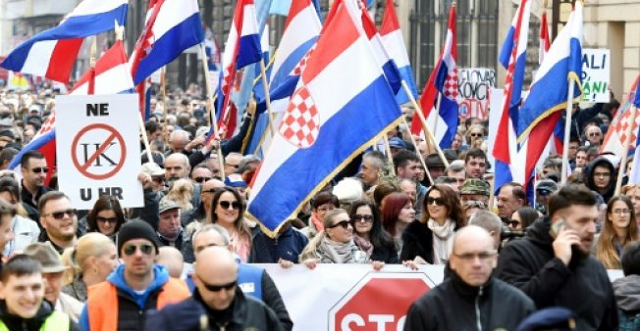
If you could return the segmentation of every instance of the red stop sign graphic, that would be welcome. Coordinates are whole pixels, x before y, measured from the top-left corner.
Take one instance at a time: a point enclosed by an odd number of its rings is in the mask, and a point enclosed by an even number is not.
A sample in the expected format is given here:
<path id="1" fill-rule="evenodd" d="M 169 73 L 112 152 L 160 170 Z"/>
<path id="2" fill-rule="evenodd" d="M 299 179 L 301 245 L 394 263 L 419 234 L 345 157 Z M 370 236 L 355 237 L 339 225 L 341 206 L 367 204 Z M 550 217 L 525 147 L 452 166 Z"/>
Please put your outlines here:
<path id="1" fill-rule="evenodd" d="M 418 298 L 432 288 L 434 283 L 422 273 L 369 273 L 350 290 L 329 312 L 329 330 L 334 331 L 402 331 L 409 306 Z"/>

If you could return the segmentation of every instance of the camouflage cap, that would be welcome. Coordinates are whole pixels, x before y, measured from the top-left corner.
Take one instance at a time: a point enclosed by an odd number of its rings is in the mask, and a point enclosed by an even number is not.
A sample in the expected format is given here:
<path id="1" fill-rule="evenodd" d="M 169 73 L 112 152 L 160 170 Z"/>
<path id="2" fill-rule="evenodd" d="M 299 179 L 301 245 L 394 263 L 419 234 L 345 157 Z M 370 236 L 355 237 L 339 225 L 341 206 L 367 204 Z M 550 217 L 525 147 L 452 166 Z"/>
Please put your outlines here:
<path id="1" fill-rule="evenodd" d="M 460 189 L 460 194 L 468 194 L 473 195 L 478 194 L 488 196 L 490 196 L 490 183 L 485 180 L 477 178 L 470 178 L 465 180 L 465 181 Z"/>

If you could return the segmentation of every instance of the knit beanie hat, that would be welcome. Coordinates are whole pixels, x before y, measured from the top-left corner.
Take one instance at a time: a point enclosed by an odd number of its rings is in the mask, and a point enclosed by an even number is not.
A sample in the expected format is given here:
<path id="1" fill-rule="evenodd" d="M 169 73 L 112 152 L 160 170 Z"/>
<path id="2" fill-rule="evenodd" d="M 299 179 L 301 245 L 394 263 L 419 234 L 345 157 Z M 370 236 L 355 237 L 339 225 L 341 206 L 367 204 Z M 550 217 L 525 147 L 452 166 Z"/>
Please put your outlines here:
<path id="1" fill-rule="evenodd" d="M 156 254 L 158 253 L 158 243 L 157 236 L 153 228 L 147 222 L 140 220 L 132 220 L 123 224 L 118 233 L 117 238 L 117 243 L 118 255 L 120 256 L 122 248 L 127 241 L 135 239 L 144 239 L 148 240 L 153 244 L 155 248 Z"/>

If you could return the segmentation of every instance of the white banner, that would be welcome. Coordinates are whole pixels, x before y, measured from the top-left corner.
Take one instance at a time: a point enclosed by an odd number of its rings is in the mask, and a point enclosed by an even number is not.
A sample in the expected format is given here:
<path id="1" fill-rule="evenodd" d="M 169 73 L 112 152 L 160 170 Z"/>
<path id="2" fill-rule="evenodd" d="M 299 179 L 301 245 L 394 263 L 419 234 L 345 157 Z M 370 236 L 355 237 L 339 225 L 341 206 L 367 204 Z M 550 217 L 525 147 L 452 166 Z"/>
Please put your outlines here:
<path id="1" fill-rule="evenodd" d="M 56 97 L 56 142 L 59 183 L 60 189 L 68 195 L 77 209 L 90 209 L 100 195 L 111 195 L 117 197 L 124 208 L 143 206 L 143 192 L 141 184 L 137 179 L 141 166 L 138 119 L 138 99 L 136 94 L 120 94 L 116 95 L 66 95 Z"/>
<path id="2" fill-rule="evenodd" d="M 494 69 L 482 68 L 465 68 L 458 71 L 458 88 L 460 97 L 459 110 L 459 114 L 462 119 L 470 117 L 475 117 L 484 120 L 488 117 L 490 90 L 496 86 L 496 75 Z"/>
<path id="3" fill-rule="evenodd" d="M 374 271 L 371 265 L 361 264 L 319 264 L 313 271 L 302 265 L 296 265 L 289 269 L 284 269 L 277 265 L 263 264 L 257 266 L 264 267 L 274 280 L 283 298 L 294 325 L 294 330 L 307 331 L 349 331 L 353 330 L 364 331 L 394 331 L 403 329 L 406 314 L 409 307 L 415 300 L 443 280 L 443 266 L 422 266 L 419 271 L 412 271 L 400 265 L 388 265 L 378 272 Z"/>
<path id="4" fill-rule="evenodd" d="M 583 71 L 581 79 L 582 79 L 583 89 L 583 102 L 587 102 L 608 103 L 610 98 L 609 88 L 610 80 L 610 49 L 583 49 L 582 61 Z"/>

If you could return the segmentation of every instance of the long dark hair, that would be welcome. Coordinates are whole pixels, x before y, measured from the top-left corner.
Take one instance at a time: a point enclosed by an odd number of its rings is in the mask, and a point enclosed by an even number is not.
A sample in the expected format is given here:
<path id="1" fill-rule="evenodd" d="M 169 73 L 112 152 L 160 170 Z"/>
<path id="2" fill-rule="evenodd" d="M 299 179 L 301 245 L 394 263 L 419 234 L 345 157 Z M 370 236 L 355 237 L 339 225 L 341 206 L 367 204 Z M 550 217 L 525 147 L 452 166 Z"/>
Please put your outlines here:
<path id="1" fill-rule="evenodd" d="M 125 221 L 125 216 L 118 199 L 114 196 L 106 195 L 101 195 L 96 201 L 92 209 L 87 216 L 87 232 L 99 232 L 99 229 L 97 225 L 97 215 L 102 211 L 107 210 L 111 210 L 115 213 L 117 220 L 115 227 L 114 233 L 117 233 L 122 225 Z"/>
<path id="2" fill-rule="evenodd" d="M 373 216 L 373 220 L 372 227 L 369 233 L 370 240 L 374 248 L 387 246 L 388 247 L 395 247 L 394 239 L 387 231 L 383 229 L 381 219 L 377 208 L 374 203 L 368 200 L 358 200 L 352 204 L 349 214 L 350 218 L 354 221 L 354 216 L 356 215 L 357 209 L 363 206 L 368 206 L 371 211 Z M 355 224 L 354 226 L 354 233 L 355 231 Z"/>
<path id="3" fill-rule="evenodd" d="M 210 212 L 210 215 L 212 223 L 218 223 L 218 218 L 216 214 L 216 208 L 221 197 L 224 193 L 228 192 L 234 195 L 236 200 L 240 205 L 238 216 L 234 222 L 234 226 L 240 235 L 248 236 L 246 237 L 251 241 L 251 231 L 244 221 L 244 215 L 246 206 L 243 199 L 237 191 L 232 188 L 226 187 L 217 190 L 214 194 L 212 200 L 212 204 Z"/>
<path id="4" fill-rule="evenodd" d="M 465 218 L 462 209 L 460 201 L 456 192 L 449 186 L 445 184 L 436 184 L 429 188 L 425 196 L 423 203 L 424 212 L 423 213 L 423 221 L 426 225 L 430 217 L 428 210 L 428 196 L 431 191 L 436 190 L 440 192 L 441 196 L 448 213 L 447 217 L 456 223 L 456 230 L 464 226 L 465 222 Z"/>

